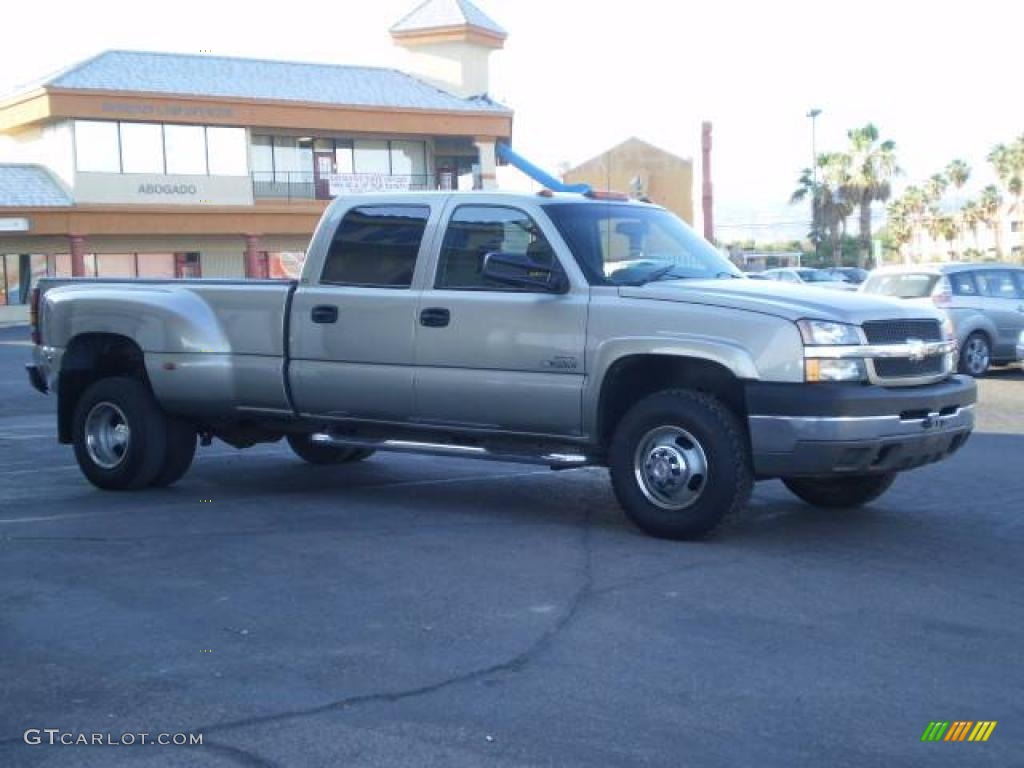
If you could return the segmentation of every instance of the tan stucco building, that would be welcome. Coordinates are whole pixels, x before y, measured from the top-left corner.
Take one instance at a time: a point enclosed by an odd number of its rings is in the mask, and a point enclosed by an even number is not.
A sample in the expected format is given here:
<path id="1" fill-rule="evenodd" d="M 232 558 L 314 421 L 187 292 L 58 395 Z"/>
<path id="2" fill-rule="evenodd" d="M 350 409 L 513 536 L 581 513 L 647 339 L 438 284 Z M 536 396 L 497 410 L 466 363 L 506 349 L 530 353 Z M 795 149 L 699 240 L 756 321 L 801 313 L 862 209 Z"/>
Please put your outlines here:
<path id="1" fill-rule="evenodd" d="M 625 192 L 634 197 L 645 197 L 672 211 L 690 224 L 694 224 L 693 183 L 693 160 L 675 155 L 639 139 L 632 137 L 601 154 L 564 173 L 563 178 L 566 183 L 586 183 L 597 189 Z"/>
<path id="2" fill-rule="evenodd" d="M 285 277 L 293 274 L 322 211 L 334 196 L 381 190 L 452 188 L 468 182 L 484 188 L 495 186 L 495 143 L 511 138 L 513 112 L 488 97 L 488 55 L 502 47 L 507 33 L 468 0 L 425 0 L 390 29 L 392 40 L 408 54 L 405 70 L 134 51 L 107 51 L 0 101 L 0 303 L 23 303 L 34 280 L 43 275 L 121 277 Z"/>

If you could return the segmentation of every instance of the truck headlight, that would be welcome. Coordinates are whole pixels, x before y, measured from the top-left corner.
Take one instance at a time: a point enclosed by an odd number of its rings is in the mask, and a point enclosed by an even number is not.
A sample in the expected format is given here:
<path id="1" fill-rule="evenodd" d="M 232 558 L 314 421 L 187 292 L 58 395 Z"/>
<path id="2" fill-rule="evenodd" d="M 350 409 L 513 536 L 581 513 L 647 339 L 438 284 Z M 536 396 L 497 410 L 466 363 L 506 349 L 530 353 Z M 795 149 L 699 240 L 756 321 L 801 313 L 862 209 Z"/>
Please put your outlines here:
<path id="1" fill-rule="evenodd" d="M 840 382 L 863 381 L 867 379 L 864 361 L 858 358 L 850 358 L 846 359 L 805 359 L 805 380 L 809 382 Z"/>
<path id="2" fill-rule="evenodd" d="M 856 345 L 861 343 L 861 337 L 858 327 L 854 325 L 818 320 L 801 320 L 797 322 L 804 344 L 808 346 Z"/>

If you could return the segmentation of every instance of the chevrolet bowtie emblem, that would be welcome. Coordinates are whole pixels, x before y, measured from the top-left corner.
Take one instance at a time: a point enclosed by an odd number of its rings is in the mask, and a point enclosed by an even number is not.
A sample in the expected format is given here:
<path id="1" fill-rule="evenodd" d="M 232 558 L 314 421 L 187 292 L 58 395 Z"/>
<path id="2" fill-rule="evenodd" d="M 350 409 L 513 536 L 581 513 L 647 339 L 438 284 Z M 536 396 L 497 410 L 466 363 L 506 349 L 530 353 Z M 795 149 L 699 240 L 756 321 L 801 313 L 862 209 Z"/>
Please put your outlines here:
<path id="1" fill-rule="evenodd" d="M 909 348 L 908 356 L 911 361 L 916 362 L 922 361 L 925 357 L 925 344 L 921 339 L 911 338 L 912 339 L 907 339 L 906 344 Z"/>

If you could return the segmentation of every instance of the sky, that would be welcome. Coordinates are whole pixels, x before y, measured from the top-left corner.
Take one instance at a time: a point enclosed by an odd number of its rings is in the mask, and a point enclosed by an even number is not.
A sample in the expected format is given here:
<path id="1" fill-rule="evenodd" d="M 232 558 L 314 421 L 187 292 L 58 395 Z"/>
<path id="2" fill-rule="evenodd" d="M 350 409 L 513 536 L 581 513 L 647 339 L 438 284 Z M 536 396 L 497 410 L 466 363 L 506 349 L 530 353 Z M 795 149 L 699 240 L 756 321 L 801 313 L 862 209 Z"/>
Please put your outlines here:
<path id="1" fill-rule="evenodd" d="M 863 0 L 855 4 L 781 0 L 715 0 L 704 5 L 668 0 L 631 0 L 627 3 L 586 0 L 478 0 L 478 5 L 510 33 L 504 50 L 492 56 L 491 95 L 515 109 L 513 147 L 552 172 L 563 163 L 578 164 L 628 137 L 637 136 L 677 154 L 699 158 L 700 122 L 708 119 L 714 125 L 714 185 L 719 239 L 769 239 L 802 235 L 807 212 L 786 203 L 801 169 L 809 164 L 811 153 L 810 107 L 818 107 L 817 149 L 842 149 L 849 128 L 873 121 L 897 146 L 903 174 L 897 186 L 920 181 L 960 156 L 975 169 L 969 188 L 994 181 L 984 158 L 991 147 L 1024 133 L 1024 102 L 1021 98 L 1020 28 L 1024 13 L 1008 0 L 957 1 Z M 0 94 L 108 48 L 127 48 L 349 64 L 398 66 L 401 59 L 386 30 L 416 5 L 416 0 L 309 0 L 294 6 L 210 0 L 177 0 L 170 4 L 95 0 L 84 2 L 8 3 L 0 62 Z"/>

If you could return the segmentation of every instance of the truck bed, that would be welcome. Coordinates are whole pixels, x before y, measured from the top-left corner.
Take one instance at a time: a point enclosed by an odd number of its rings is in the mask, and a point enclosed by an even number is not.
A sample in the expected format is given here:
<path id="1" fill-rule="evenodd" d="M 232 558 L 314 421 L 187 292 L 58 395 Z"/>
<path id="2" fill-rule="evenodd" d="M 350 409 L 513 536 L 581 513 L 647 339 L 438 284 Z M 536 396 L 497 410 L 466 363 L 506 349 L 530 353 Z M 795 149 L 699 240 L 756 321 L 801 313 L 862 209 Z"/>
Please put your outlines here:
<path id="1" fill-rule="evenodd" d="M 71 340 L 84 334 L 118 334 L 134 340 L 145 354 L 147 371 L 156 394 L 169 410 L 194 415 L 197 403 L 214 410 L 235 409 L 289 410 L 284 365 L 287 349 L 288 310 L 296 282 L 272 280 L 152 280 L 84 278 L 66 279 L 45 278 L 39 281 L 42 344 L 63 351 Z"/>

